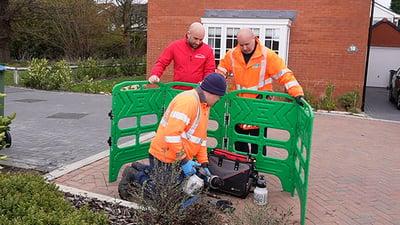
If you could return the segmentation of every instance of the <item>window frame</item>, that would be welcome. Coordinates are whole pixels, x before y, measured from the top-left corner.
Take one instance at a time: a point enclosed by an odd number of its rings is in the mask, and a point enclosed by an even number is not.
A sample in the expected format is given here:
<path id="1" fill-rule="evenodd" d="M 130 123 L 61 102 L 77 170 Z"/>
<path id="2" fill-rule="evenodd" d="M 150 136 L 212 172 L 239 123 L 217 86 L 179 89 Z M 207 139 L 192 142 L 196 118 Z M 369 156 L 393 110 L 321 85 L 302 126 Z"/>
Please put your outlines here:
<path id="1" fill-rule="evenodd" d="M 279 29 L 279 50 L 278 54 L 287 64 L 288 62 L 289 43 L 290 37 L 290 28 L 293 20 L 287 19 L 268 19 L 262 18 L 258 19 L 240 18 L 208 18 L 202 17 L 201 22 L 205 29 L 205 36 L 203 40 L 204 43 L 208 44 L 208 29 L 211 27 L 221 27 L 221 47 L 220 58 L 216 59 L 217 62 L 225 56 L 228 49 L 226 47 L 226 34 L 227 28 L 242 28 L 246 27 L 251 28 L 260 28 L 260 38 L 261 43 L 265 43 L 265 28 Z"/>

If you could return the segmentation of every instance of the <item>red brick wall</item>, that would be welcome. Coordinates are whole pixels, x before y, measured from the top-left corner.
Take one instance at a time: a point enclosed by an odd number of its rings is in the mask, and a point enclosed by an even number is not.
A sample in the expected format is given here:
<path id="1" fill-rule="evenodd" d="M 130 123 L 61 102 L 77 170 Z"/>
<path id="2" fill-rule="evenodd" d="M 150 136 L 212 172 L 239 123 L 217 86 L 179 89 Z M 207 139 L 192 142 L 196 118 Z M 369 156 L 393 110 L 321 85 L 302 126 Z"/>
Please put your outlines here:
<path id="1" fill-rule="evenodd" d="M 190 23 L 201 20 L 205 9 L 288 10 L 297 10 L 297 17 L 292 24 L 289 48 L 288 67 L 294 71 L 295 75 L 305 90 L 312 92 L 314 97 L 318 97 L 324 93 L 327 85 L 332 82 L 335 86 L 334 97 L 358 89 L 362 93 L 364 83 L 370 12 L 370 1 L 360 0 L 290 0 L 284 1 L 266 0 L 262 1 L 256 0 L 237 1 L 227 0 L 206 0 L 194 2 L 190 0 L 173 1 L 169 0 L 153 0 L 148 2 L 148 29 L 147 72 L 149 73 L 157 58 L 165 47 L 172 41 L 183 37 Z M 170 81 L 172 77 L 172 63 L 170 69 L 164 73 L 162 81 Z M 348 52 L 347 48 L 353 44 L 358 48 L 358 52 Z"/>

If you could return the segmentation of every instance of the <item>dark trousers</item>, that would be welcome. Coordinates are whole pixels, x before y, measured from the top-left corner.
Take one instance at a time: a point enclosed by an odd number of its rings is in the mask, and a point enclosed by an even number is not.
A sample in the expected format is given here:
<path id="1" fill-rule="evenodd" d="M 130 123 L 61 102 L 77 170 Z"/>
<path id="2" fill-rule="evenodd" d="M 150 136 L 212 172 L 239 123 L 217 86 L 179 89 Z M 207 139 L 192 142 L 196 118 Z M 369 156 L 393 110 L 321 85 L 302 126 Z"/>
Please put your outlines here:
<path id="1" fill-rule="evenodd" d="M 243 142 L 235 142 L 235 150 L 239 151 L 253 154 L 257 154 L 258 152 L 258 145 L 256 144 L 251 143 L 249 148 L 249 143 Z M 251 129 L 245 130 L 247 129 L 243 129 L 238 125 L 235 126 L 235 131 L 240 134 L 243 134 L 253 136 L 259 136 L 260 132 L 260 129 Z M 263 148 L 263 155 L 266 155 L 267 152 L 266 147 L 265 145 Z M 267 128 L 265 128 L 265 138 L 267 135 Z"/>
<path id="2" fill-rule="evenodd" d="M 164 179 L 165 177 L 165 180 L 160 180 L 161 183 L 167 183 L 169 179 L 173 176 L 173 170 L 180 170 L 180 168 L 176 168 L 179 166 L 178 165 L 171 163 L 166 163 L 159 160 L 153 156 L 153 155 L 149 154 L 149 165 L 143 168 L 142 169 L 143 174 L 139 174 L 144 176 L 137 179 L 138 183 L 143 184 L 144 181 L 146 181 L 150 180 L 150 175 L 154 173 L 154 170 L 159 170 L 155 172 L 159 172 L 166 173 L 161 176 L 157 176 L 158 179 Z M 183 172 L 182 172 L 178 175 L 174 176 L 178 176 L 178 179 L 179 183 L 182 182 L 185 176 Z"/>

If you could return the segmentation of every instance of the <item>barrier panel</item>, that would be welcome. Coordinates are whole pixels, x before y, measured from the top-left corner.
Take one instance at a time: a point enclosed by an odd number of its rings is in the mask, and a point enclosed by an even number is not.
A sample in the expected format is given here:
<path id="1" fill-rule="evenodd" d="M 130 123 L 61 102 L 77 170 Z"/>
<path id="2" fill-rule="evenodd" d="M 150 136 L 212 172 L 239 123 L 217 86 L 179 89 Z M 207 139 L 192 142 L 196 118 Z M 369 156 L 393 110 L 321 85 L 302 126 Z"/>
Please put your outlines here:
<path id="1" fill-rule="evenodd" d="M 313 123 L 314 117 L 311 106 L 304 100 L 304 107 L 296 103 L 293 97 L 287 94 L 261 91 L 232 91 L 224 96 L 211 108 L 207 142 L 208 150 L 219 148 L 246 155 L 250 154 L 256 158 L 256 167 L 258 171 L 274 175 L 279 178 L 284 191 L 291 192 L 292 196 L 297 192 L 301 207 L 301 225 L 305 222 L 306 205 L 309 169 Z M 111 119 L 111 135 L 109 140 L 110 148 L 109 182 L 115 181 L 122 166 L 133 161 L 144 159 L 148 157 L 148 148 L 160 121 L 164 111 L 175 95 L 182 91 L 170 88 L 174 85 L 184 85 L 195 87 L 195 84 L 176 82 L 165 84 L 159 83 L 156 88 L 147 88 L 148 81 L 134 81 L 120 83 L 113 88 Z M 258 136 L 251 136 L 237 133 L 234 127 L 239 124 L 258 126 L 260 131 Z M 235 148 L 236 142 L 243 142 L 257 145 L 257 151 L 248 153 Z M 240 93 L 252 93 L 258 95 L 257 99 L 239 97 Z M 271 96 L 275 100 L 270 100 Z"/>

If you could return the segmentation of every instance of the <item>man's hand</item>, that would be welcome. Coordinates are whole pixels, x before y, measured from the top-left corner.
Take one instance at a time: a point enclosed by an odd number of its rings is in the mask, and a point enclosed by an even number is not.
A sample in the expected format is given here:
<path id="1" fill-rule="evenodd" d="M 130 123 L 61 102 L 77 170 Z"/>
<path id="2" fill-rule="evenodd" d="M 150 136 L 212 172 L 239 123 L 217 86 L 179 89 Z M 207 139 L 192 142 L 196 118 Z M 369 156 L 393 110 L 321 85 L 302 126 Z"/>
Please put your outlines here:
<path id="1" fill-rule="evenodd" d="M 155 75 L 151 75 L 148 79 L 148 80 L 151 84 L 160 82 L 160 81 L 159 77 Z"/>
<path id="2" fill-rule="evenodd" d="M 190 176 L 196 173 L 196 171 L 195 167 L 198 167 L 202 165 L 194 161 L 190 160 L 188 160 L 185 164 L 181 165 L 181 167 L 183 171 L 186 176 Z"/>
<path id="3" fill-rule="evenodd" d="M 296 103 L 300 105 L 300 106 L 304 106 L 303 102 L 302 104 L 302 99 L 304 99 L 304 96 L 300 95 L 296 97 L 295 96 L 296 102 Z"/>

